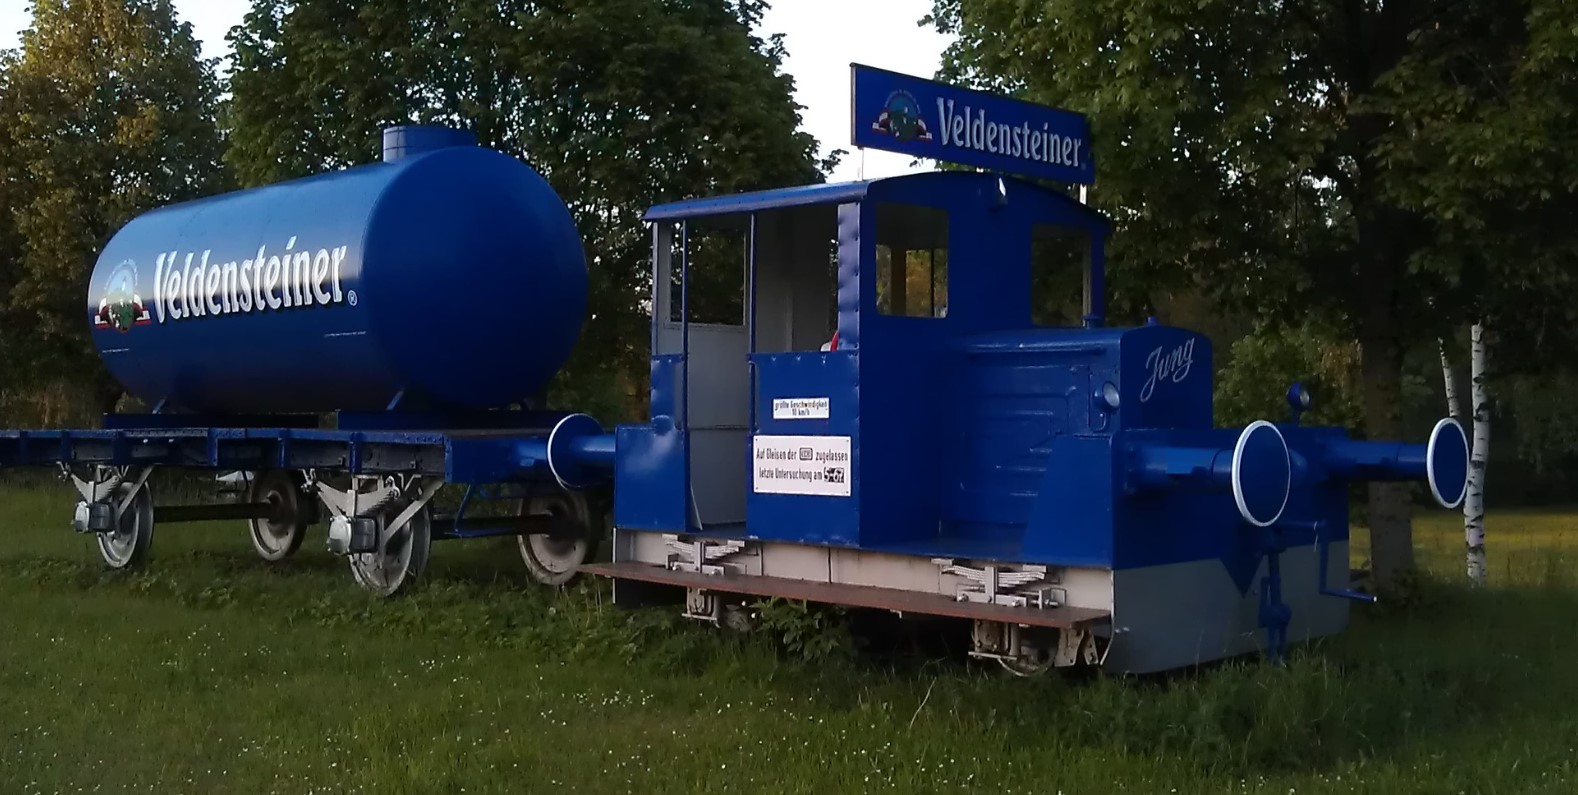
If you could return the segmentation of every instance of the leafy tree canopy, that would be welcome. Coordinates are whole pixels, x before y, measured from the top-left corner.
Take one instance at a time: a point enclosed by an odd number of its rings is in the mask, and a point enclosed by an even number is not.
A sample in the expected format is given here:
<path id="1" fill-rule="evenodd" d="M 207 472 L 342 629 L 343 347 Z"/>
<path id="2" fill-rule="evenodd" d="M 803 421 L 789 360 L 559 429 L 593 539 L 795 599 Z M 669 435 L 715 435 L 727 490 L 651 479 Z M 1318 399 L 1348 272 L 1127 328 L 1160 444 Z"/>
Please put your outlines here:
<path id="1" fill-rule="evenodd" d="M 356 4 L 303 0 L 256 0 L 243 25 L 231 34 L 236 50 L 230 163 L 249 185 L 375 160 L 380 127 L 409 122 L 457 125 L 472 129 L 484 144 L 521 157 L 543 174 L 571 207 L 585 242 L 592 278 L 592 317 L 562 384 L 580 401 L 598 399 L 632 375 L 644 374 L 649 237 L 639 217 L 646 207 L 663 200 L 820 180 L 814 139 L 800 131 L 791 78 L 781 73 L 782 42 L 753 35 L 765 4 L 756 0 L 377 0 Z"/>
<path id="2" fill-rule="evenodd" d="M 98 252 L 119 227 L 144 210 L 210 193 L 222 187 L 221 140 L 215 121 L 219 89 L 212 62 L 203 61 L 189 25 L 178 21 L 168 0 L 37 0 L 19 53 L 0 54 L 0 268 L 11 288 L 0 315 L 0 356 L 10 384 L 90 385 L 99 410 L 111 407 L 121 391 L 103 369 L 88 337 L 84 298 Z"/>
<path id="3" fill-rule="evenodd" d="M 1578 179 L 1578 140 L 1566 133 L 1578 119 L 1578 10 L 1561 0 L 1400 0 L 1393 2 L 1238 3 L 1227 0 L 1164 0 L 1020 3 L 1009 0 L 939 0 L 929 21 L 959 38 L 945 56 L 943 77 L 1088 113 L 1095 130 L 1098 177 L 1093 200 L 1120 222 L 1110 261 L 1131 293 L 1171 284 L 1206 289 L 1232 306 L 1264 314 L 1325 309 L 1357 336 L 1387 336 L 1404 343 L 1431 339 L 1475 314 L 1526 305 L 1534 291 L 1571 278 L 1561 263 L 1578 239 L 1570 225 L 1550 221 L 1572 212 Z M 1149 296 L 1139 293 L 1129 303 L 1142 308 Z"/>
<path id="4" fill-rule="evenodd" d="M 1365 424 L 1371 434 L 1394 438 L 1400 430 L 1405 352 L 1471 317 L 1485 317 L 1515 345 L 1568 332 L 1575 318 L 1560 290 L 1569 285 L 1576 228 L 1569 221 L 1578 166 L 1574 65 L 1578 9 L 1566 0 L 1338 0 L 1248 3 L 1232 0 L 938 0 L 928 22 L 959 37 L 945 56 L 944 77 L 1088 113 L 1094 129 L 1098 179 L 1092 198 L 1120 225 L 1110 255 L 1120 305 L 1145 302 L 1132 288 L 1171 284 L 1207 291 L 1224 305 L 1278 320 L 1320 313 L 1361 344 Z M 1371 519 L 1380 579 L 1413 566 L 1404 492 L 1380 483 L 1372 490 Z"/>

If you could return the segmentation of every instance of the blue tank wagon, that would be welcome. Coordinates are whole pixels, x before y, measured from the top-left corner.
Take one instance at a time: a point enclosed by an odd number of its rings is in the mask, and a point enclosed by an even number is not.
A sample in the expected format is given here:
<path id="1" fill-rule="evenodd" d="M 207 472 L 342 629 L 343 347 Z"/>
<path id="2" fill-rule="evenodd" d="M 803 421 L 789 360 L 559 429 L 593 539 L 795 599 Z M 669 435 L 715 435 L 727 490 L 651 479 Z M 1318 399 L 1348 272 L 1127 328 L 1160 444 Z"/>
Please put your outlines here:
<path id="1" fill-rule="evenodd" d="M 306 527 L 327 513 L 329 547 L 348 558 L 357 582 L 382 594 L 394 594 L 419 578 L 431 540 L 517 534 L 530 572 L 545 582 L 565 582 L 592 548 L 592 511 L 582 493 L 563 490 L 549 472 L 549 453 L 609 461 L 613 450 L 570 438 L 582 424 L 542 409 L 540 396 L 578 340 L 587 300 L 587 274 L 579 235 L 565 205 L 541 177 L 519 160 L 475 145 L 469 133 L 429 126 L 386 130 L 383 162 L 155 210 L 131 221 L 107 243 L 91 279 L 86 310 L 93 338 L 108 369 L 129 391 L 154 407 L 149 414 L 105 416 L 104 429 L 0 432 L 0 465 L 59 465 L 82 494 L 73 525 L 96 536 L 104 560 L 114 568 L 139 564 L 147 554 L 155 523 L 232 519 L 247 520 L 255 548 L 265 560 L 280 561 L 298 550 Z M 147 478 L 164 465 L 246 472 L 246 493 L 239 502 L 156 506 Z M 466 486 L 458 511 L 435 515 L 431 500 L 446 483 Z M 510 501 L 509 516 L 477 515 L 482 501 Z M 333 413 L 332 427 L 320 428 L 319 415 Z"/>
<path id="2" fill-rule="evenodd" d="M 241 518 L 267 561 L 295 552 L 308 525 L 327 517 L 328 548 L 346 558 L 359 585 L 389 596 L 419 581 L 432 540 L 514 534 L 534 578 L 557 585 L 582 572 L 610 577 L 621 605 L 683 594 L 686 616 L 729 622 L 755 597 L 772 596 L 972 621 L 973 653 L 1021 674 L 1080 664 L 1132 672 L 1164 670 L 1336 633 L 1349 619 L 1348 535 L 1348 484 L 1366 480 L 1424 480 L 1442 506 L 1462 501 L 1468 468 L 1463 428 L 1444 418 L 1424 444 L 1350 440 L 1341 429 L 1300 425 L 1308 394 L 1291 388 L 1292 420 L 1214 428 L 1211 342 L 1195 332 L 1156 324 L 1112 329 L 1103 322 L 1105 218 L 1059 192 L 996 173 L 944 172 L 708 198 L 652 207 L 651 419 L 607 432 L 588 415 L 547 410 L 538 396 L 571 351 L 585 312 L 587 271 L 565 206 L 530 168 L 445 129 L 397 128 L 386 133 L 386 162 L 156 211 L 132 222 L 107 247 L 92 280 L 88 312 L 103 358 L 131 392 L 158 406 L 151 414 L 106 416 L 104 429 L 0 432 L 0 465 L 59 465 L 82 494 L 74 522 L 114 568 L 142 563 L 156 523 Z M 156 506 L 148 474 L 168 466 L 253 473 L 239 503 Z M 1054 258 L 1073 267 L 1073 322 L 1038 324 L 1031 294 L 1050 281 L 1039 269 Z M 613 490 L 612 560 L 591 563 L 598 525 L 586 494 Z M 458 510 L 438 513 L 432 499 L 445 484 L 465 487 Z M 468 513 L 480 500 L 509 500 L 506 516 Z"/>

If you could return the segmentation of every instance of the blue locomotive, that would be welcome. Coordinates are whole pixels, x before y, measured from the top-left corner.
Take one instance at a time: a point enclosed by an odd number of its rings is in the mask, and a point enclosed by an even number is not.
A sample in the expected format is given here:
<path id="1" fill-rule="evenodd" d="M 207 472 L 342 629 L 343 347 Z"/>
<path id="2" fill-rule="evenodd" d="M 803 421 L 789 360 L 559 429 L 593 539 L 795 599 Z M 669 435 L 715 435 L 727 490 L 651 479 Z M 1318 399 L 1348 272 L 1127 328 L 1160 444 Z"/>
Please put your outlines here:
<path id="1" fill-rule="evenodd" d="M 0 431 L 0 465 L 58 465 L 81 492 L 73 523 L 115 568 L 142 563 L 157 523 L 241 519 L 264 560 L 288 558 L 315 522 L 364 588 L 392 596 L 419 581 L 434 540 L 514 535 L 533 578 L 556 585 L 584 572 L 613 578 L 615 601 L 631 605 L 682 594 L 686 616 L 727 623 L 754 599 L 770 596 L 972 621 L 973 653 L 1021 674 L 1080 664 L 1136 673 L 1169 669 L 1339 632 L 1349 616 L 1348 528 L 1348 484 L 1362 480 L 1423 480 L 1444 507 L 1462 501 L 1469 462 L 1463 428 L 1444 418 L 1424 444 L 1350 440 L 1341 429 L 1300 426 L 1308 395 L 1292 388 L 1293 421 L 1213 428 L 1211 342 L 1200 334 L 1158 324 L 1110 329 L 1103 320 L 1105 218 L 1064 193 L 1006 173 L 1016 157 L 1083 178 L 1091 173 L 1088 143 L 1036 109 L 884 73 L 857 73 L 856 140 L 885 135 L 897 151 L 978 147 L 988 171 L 951 171 L 697 199 L 648 209 L 653 251 L 650 421 L 606 430 L 590 416 L 545 407 L 541 394 L 572 351 L 586 311 L 587 267 L 566 206 L 532 169 L 453 130 L 407 126 L 386 131 L 384 162 L 162 209 L 133 220 L 106 247 L 91 280 L 87 315 L 107 367 L 152 413 L 107 415 L 102 430 Z M 244 497 L 200 505 L 157 505 L 147 479 L 158 466 L 246 472 Z M 1071 266 L 1074 321 L 1049 324 L 1035 312 L 1047 262 Z M 612 559 L 592 558 L 603 528 L 588 494 L 612 490 Z M 434 498 L 447 484 L 464 490 L 457 506 L 440 510 Z"/>

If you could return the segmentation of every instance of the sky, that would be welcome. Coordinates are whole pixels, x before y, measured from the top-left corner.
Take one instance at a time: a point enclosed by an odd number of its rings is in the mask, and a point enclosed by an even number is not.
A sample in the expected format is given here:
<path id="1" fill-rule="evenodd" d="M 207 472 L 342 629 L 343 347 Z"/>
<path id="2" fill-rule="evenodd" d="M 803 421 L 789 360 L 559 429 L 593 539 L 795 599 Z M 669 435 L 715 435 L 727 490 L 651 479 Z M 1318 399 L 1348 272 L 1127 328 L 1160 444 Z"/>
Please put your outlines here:
<path id="1" fill-rule="evenodd" d="M 910 156 L 874 151 L 859 152 L 850 146 L 849 93 L 850 87 L 849 64 L 853 62 L 923 77 L 934 75 L 948 39 L 931 29 L 918 27 L 916 22 L 931 9 L 932 0 L 777 0 L 763 21 L 761 34 L 784 33 L 788 56 L 784 70 L 796 79 L 796 100 L 802 107 L 803 127 L 820 141 L 824 152 L 841 147 L 849 152 L 831 178 L 837 180 L 890 176 L 930 167 L 913 164 Z M 224 35 L 243 18 L 249 4 L 246 0 L 173 0 L 179 16 L 193 25 L 195 35 L 202 43 L 205 57 L 226 58 L 230 54 Z M 30 23 L 27 0 L 0 0 L 0 49 L 17 47 L 20 33 Z"/>

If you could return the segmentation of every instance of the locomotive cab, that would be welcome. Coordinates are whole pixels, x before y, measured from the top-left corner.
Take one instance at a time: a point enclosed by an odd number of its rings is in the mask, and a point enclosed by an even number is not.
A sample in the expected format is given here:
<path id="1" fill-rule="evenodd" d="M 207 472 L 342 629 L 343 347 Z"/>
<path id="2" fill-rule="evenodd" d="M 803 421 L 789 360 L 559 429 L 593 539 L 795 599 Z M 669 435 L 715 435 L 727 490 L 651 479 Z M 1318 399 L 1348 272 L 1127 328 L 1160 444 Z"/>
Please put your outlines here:
<path id="1" fill-rule="evenodd" d="M 616 429 L 613 562 L 584 568 L 615 578 L 615 602 L 641 604 L 657 585 L 683 589 L 690 616 L 718 622 L 746 593 L 974 620 L 974 653 L 1015 669 L 1094 662 L 1116 670 L 1152 671 L 1340 631 L 1347 621 L 1347 525 L 1346 483 L 1357 478 L 1446 482 L 1437 501 L 1456 505 L 1467 471 L 1462 428 L 1446 419 L 1428 445 L 1351 441 L 1338 429 L 1257 422 L 1241 429 L 1213 427 L 1211 341 L 1196 332 L 1157 324 L 1111 329 L 1103 323 L 1105 217 L 1059 192 L 995 173 L 949 171 L 693 200 L 653 207 L 645 216 L 653 231 L 651 420 Z"/>
<path id="2" fill-rule="evenodd" d="M 944 532 L 1006 546 L 1020 542 L 1028 504 L 975 508 L 982 500 L 1015 502 L 1010 491 L 981 496 L 967 470 L 980 456 L 980 436 L 962 433 L 961 417 L 994 400 L 955 376 L 1004 345 L 1030 356 L 1080 358 L 1092 337 L 1070 331 L 1100 326 L 1104 218 L 1067 197 L 1024 181 L 981 173 L 939 172 L 844 184 L 810 186 L 662 205 L 646 214 L 654 232 L 652 426 L 625 430 L 621 449 L 652 448 L 652 461 L 631 458 L 620 476 L 618 523 L 672 531 L 745 532 L 753 537 L 867 546 L 926 544 Z M 1037 393 L 1073 389 L 1070 376 L 1033 385 L 1021 399 L 1049 405 L 1024 409 L 996 404 L 988 434 L 1020 436 L 1029 413 L 1058 426 L 1043 429 L 1043 437 L 1090 419 L 1087 408 Z M 665 510 L 654 510 L 654 496 L 665 493 Z M 645 487 L 626 488 L 647 472 Z M 659 465 L 665 455 L 683 466 Z M 1088 381 L 1088 364 L 1076 374 Z"/>

